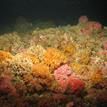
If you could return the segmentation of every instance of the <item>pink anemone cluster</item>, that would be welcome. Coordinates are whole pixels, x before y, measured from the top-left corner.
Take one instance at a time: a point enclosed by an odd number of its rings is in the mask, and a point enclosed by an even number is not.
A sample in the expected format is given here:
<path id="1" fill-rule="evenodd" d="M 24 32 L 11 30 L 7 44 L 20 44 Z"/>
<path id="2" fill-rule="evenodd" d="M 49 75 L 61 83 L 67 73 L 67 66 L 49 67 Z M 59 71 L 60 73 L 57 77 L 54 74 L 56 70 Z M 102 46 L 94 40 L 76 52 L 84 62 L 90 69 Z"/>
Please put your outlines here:
<path id="1" fill-rule="evenodd" d="M 63 65 L 58 68 L 54 71 L 54 75 L 56 80 L 60 86 L 62 92 L 65 92 L 68 88 L 73 92 L 77 92 L 75 91 L 82 90 L 83 89 L 85 85 L 83 81 L 78 78 L 73 72 L 67 64 Z"/>

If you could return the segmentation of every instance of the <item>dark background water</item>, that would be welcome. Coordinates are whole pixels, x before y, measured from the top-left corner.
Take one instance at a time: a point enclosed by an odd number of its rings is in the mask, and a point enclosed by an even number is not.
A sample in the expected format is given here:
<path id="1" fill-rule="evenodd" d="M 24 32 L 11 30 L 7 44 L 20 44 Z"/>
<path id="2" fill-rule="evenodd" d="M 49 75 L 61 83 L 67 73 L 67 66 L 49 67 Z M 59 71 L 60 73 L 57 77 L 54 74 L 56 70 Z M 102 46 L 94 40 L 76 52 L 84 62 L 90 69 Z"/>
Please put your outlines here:
<path id="1" fill-rule="evenodd" d="M 72 24 L 76 22 L 81 15 L 87 15 L 90 19 L 99 21 L 100 22 L 105 25 L 107 25 L 107 20 L 106 11 L 107 3 L 102 0 L 96 0 L 98 1 L 92 0 L 0 0 L 0 26 L 6 26 L 10 24 L 15 23 L 15 21 L 18 16 L 22 16 L 31 21 L 39 19 L 41 20 L 44 19 L 49 20 L 53 20 L 57 22 L 61 22 L 66 21 L 64 22 L 68 23 Z"/>

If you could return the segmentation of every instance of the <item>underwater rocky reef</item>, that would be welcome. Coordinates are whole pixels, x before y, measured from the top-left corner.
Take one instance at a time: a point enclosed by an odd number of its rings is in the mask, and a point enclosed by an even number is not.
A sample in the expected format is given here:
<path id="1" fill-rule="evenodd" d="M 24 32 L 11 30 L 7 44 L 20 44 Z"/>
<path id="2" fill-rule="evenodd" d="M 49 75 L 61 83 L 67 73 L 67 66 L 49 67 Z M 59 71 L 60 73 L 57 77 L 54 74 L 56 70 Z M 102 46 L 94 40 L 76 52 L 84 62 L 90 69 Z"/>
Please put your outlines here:
<path id="1" fill-rule="evenodd" d="M 98 22 L 89 20 L 86 16 L 81 16 L 79 19 L 77 24 L 72 26 L 70 25 L 55 27 L 44 28 L 40 28 L 36 27 L 36 28 L 29 31 L 27 29 L 23 32 L 14 31 L 0 35 L 0 107 L 107 107 L 107 27 Z M 23 27 L 20 29 L 22 30 L 25 28 Z"/>

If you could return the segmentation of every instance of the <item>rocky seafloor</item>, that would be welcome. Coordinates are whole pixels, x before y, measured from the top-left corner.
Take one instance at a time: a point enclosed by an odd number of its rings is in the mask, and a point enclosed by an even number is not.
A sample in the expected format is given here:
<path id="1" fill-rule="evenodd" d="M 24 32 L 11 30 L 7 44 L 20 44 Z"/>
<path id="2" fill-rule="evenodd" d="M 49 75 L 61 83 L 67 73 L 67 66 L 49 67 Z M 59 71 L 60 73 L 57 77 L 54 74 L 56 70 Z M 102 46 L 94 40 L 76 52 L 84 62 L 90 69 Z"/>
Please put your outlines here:
<path id="1" fill-rule="evenodd" d="M 98 22 L 89 20 L 86 16 L 81 16 L 77 24 L 72 26 L 70 25 L 56 27 L 44 28 L 36 28 L 29 31 L 25 30 L 22 25 L 20 29 L 25 32 L 18 32 L 17 30 L 9 33 L 5 33 L 0 36 L 0 107 L 107 107 L 107 27 Z"/>

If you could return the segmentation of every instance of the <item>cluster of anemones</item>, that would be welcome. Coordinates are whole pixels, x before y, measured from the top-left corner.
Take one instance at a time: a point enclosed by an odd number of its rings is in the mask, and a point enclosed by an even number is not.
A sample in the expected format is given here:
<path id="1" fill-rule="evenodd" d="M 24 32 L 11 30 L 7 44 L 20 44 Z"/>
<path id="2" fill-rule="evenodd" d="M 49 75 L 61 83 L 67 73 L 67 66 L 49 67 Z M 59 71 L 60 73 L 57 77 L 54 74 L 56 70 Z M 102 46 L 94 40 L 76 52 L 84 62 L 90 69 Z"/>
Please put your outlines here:
<path id="1" fill-rule="evenodd" d="M 8 59 L 12 59 L 12 57 L 13 57 L 11 53 L 5 51 L 1 51 L 0 49 L 0 63 Z"/>
<path id="2" fill-rule="evenodd" d="M 64 45 L 63 48 L 64 53 L 68 55 L 69 56 L 71 56 L 75 54 L 76 50 L 76 45 L 73 43 L 68 43 Z"/>
<path id="3" fill-rule="evenodd" d="M 59 88 L 61 89 L 58 89 L 62 92 L 68 91 L 66 90 L 69 89 L 71 90 L 71 92 L 75 92 L 79 90 L 82 90 L 83 89 L 85 85 L 83 81 L 79 79 L 77 75 L 75 75 L 75 72 L 74 74 L 70 67 L 66 64 L 64 65 L 63 65 L 56 69 L 54 72 L 55 79 L 56 79 L 60 86 Z"/>
<path id="4" fill-rule="evenodd" d="M 67 59 L 63 52 L 60 51 L 60 50 L 53 48 L 48 48 L 45 53 L 44 56 L 43 62 L 48 66 L 53 69 L 56 68 L 62 64 L 67 62 Z"/>
<path id="5" fill-rule="evenodd" d="M 52 82 L 53 78 L 53 77 L 50 71 L 48 66 L 44 64 L 39 63 L 39 64 L 34 65 L 32 69 L 32 74 L 34 78 L 36 78 L 38 83 L 41 84 L 42 88 L 44 86 L 50 86 Z"/>
<path id="6" fill-rule="evenodd" d="M 90 50 L 86 49 L 84 50 L 80 49 L 82 50 L 78 50 L 74 55 L 73 58 L 75 62 L 82 64 L 88 64 L 90 62 L 90 58 L 91 54 Z"/>

